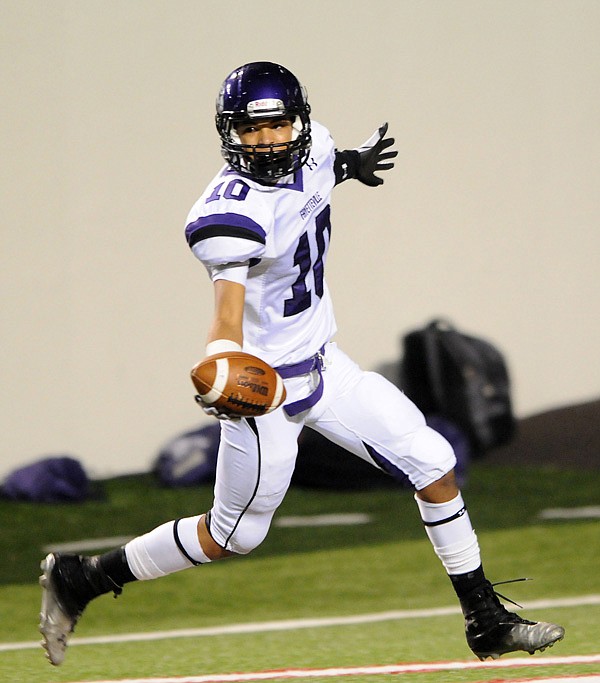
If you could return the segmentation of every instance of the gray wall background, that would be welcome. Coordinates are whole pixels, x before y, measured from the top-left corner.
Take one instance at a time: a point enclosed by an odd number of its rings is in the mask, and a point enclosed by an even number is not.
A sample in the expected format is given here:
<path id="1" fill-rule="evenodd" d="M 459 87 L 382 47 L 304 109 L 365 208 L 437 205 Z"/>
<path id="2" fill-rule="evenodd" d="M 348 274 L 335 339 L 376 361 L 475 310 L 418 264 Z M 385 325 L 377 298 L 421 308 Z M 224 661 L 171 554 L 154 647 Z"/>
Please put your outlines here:
<path id="1" fill-rule="evenodd" d="M 94 477 L 147 469 L 162 442 L 204 421 L 193 402 L 188 369 L 202 357 L 213 297 L 205 272 L 187 249 L 182 232 L 189 208 L 222 163 L 213 118 L 215 93 L 225 75 L 241 63 L 264 58 L 286 64 L 307 85 L 314 117 L 331 128 L 339 148 L 361 144 L 382 121 L 388 120 L 400 153 L 396 168 L 376 191 L 350 182 L 337 189 L 333 210 L 333 246 L 327 268 L 340 328 L 337 342 L 367 369 L 397 360 L 401 335 L 441 313 L 461 328 L 494 341 L 505 353 L 513 376 L 515 409 L 520 416 L 600 395 L 598 258 L 600 249 L 600 2 L 593 0 L 345 0 L 306 0 L 296 3 L 171 0 L 1 0 L 0 23 L 2 78 L 2 449 L 0 474 L 50 453 L 68 452 L 80 458 Z"/>

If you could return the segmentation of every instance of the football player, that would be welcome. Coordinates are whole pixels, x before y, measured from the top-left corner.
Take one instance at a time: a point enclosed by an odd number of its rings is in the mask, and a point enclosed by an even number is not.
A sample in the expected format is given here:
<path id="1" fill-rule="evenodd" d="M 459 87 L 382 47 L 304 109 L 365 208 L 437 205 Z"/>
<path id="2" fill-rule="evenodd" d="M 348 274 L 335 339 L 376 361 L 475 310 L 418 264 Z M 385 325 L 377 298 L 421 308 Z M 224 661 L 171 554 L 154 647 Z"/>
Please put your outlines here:
<path id="1" fill-rule="evenodd" d="M 216 102 L 216 123 L 225 164 L 189 212 L 185 233 L 189 247 L 205 267 L 213 283 L 215 307 L 208 334 L 206 355 L 241 350 L 258 356 L 277 369 L 286 384 L 287 400 L 283 406 L 262 417 L 235 419 L 205 404 L 204 409 L 222 420 L 213 507 L 203 514 L 168 522 L 106 554 L 90 557 L 52 553 L 41 563 L 43 595 L 40 627 L 49 659 L 55 665 L 63 661 L 67 639 L 89 601 L 104 592 L 120 593 L 127 582 L 152 579 L 229 556 L 249 553 L 265 539 L 274 513 L 286 494 L 293 473 L 301 428 L 308 426 L 392 476 L 407 477 L 414 488 L 416 504 L 428 536 L 453 585 L 465 617 L 467 644 L 480 659 L 519 650 L 531 652 L 544 649 L 564 637 L 563 627 L 550 623 L 529 621 L 505 609 L 483 571 L 478 541 L 453 473 L 455 457 L 450 443 L 427 425 L 422 413 L 398 388 L 376 373 L 362 371 L 332 340 L 336 331 L 332 301 L 323 272 L 332 235 L 331 196 L 334 187 L 353 178 L 373 188 L 384 183 L 379 174 L 394 167 L 393 138 L 388 137 L 385 123 L 360 148 L 338 151 L 327 129 L 312 119 L 305 89 L 288 69 L 270 62 L 254 62 L 236 68 L 223 82 Z"/>

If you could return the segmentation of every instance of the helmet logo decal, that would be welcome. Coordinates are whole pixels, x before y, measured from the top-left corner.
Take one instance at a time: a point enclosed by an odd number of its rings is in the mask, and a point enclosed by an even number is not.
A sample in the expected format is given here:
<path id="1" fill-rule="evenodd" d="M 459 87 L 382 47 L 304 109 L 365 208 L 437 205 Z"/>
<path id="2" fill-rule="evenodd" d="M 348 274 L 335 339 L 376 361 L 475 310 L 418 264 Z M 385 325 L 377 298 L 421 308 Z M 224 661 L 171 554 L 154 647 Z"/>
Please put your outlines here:
<path id="1" fill-rule="evenodd" d="M 279 99 L 267 98 L 269 99 L 262 99 L 249 102 L 247 106 L 247 112 L 250 118 L 258 118 L 262 116 L 284 115 L 286 110 L 283 101 Z"/>

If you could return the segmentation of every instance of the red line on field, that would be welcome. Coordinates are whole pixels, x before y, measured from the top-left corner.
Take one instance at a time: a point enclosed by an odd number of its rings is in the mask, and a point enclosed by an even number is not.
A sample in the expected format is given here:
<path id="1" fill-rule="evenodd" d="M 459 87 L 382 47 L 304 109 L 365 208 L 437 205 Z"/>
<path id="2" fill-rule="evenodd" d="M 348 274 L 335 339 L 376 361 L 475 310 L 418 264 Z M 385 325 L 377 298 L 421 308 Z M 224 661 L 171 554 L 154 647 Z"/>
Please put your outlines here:
<path id="1" fill-rule="evenodd" d="M 575 674 L 548 678 L 544 677 L 544 678 L 494 679 L 478 682 L 481 683 L 596 683 L 600 682 L 600 674 L 593 674 L 589 675 L 585 674 Z"/>
<path id="2" fill-rule="evenodd" d="M 195 676 L 124 679 L 109 681 L 97 681 L 93 683 L 244 683 L 248 681 L 257 681 L 310 678 L 321 678 L 360 675 L 427 673 L 438 671 L 448 671 L 480 669 L 525 668 L 541 666 L 575 665 L 600 663 L 600 654 L 591 655 L 556 657 L 540 657 L 535 659 L 511 658 L 500 660 L 439 662 L 349 667 L 335 667 L 319 669 L 287 669 L 240 673 L 212 674 Z M 554 681 L 565 683 L 572 680 L 576 683 L 600 683 L 600 673 L 589 675 L 539 679 L 525 679 L 523 680 L 550 683 Z M 495 683 L 500 683 L 497 678 Z"/>

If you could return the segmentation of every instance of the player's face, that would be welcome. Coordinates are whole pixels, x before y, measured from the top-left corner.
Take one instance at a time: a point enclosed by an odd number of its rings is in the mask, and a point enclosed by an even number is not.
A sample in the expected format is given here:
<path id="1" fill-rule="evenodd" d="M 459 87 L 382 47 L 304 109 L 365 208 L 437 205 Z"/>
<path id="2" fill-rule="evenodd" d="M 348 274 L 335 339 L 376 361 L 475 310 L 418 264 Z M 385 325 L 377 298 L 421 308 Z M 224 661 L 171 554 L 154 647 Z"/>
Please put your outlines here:
<path id="1" fill-rule="evenodd" d="M 264 147 L 266 151 L 272 151 L 276 152 L 285 149 L 284 144 L 292 141 L 292 122 L 288 119 L 265 119 L 260 121 L 246 122 L 238 125 L 236 129 L 242 144 L 249 147 L 257 146 L 256 152 L 260 153 L 260 148 Z M 280 143 L 282 145 L 280 149 L 277 148 Z"/>

